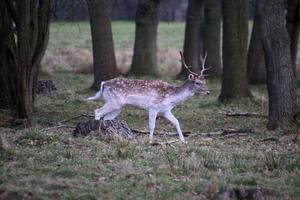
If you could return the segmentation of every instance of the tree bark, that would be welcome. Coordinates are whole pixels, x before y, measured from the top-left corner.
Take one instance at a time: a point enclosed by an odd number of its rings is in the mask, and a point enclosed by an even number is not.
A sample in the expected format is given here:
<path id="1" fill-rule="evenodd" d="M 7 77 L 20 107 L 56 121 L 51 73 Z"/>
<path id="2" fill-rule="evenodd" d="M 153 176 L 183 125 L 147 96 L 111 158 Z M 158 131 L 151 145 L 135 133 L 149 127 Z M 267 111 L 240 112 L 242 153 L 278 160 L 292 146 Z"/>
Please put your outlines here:
<path id="1" fill-rule="evenodd" d="M 115 55 L 113 43 L 112 31 L 110 19 L 110 15 L 109 0 L 86 0 L 88 6 L 92 41 L 93 57 L 94 65 L 93 63 L 94 75 L 94 81 L 92 85 L 92 89 L 99 90 L 101 82 L 112 78 L 118 75 L 117 71 Z"/>
<path id="2" fill-rule="evenodd" d="M 136 15 L 136 23 L 135 38 L 134 51 L 132 63 L 129 73 L 131 74 L 140 76 L 145 75 L 158 76 L 159 74 L 157 63 L 157 30 L 159 18 L 159 8 L 160 0 L 139 0 L 138 3 Z"/>
<path id="3" fill-rule="evenodd" d="M 199 55 L 204 52 L 203 51 L 203 37 L 199 37 L 201 36 L 201 31 L 203 30 L 200 30 L 201 24 L 203 24 L 204 20 L 203 16 L 204 16 L 203 0 L 189 0 L 187 11 L 186 20 L 185 34 L 184 41 L 183 53 L 185 61 L 188 66 L 191 66 L 192 70 L 196 72 L 199 72 Z M 188 71 L 182 65 L 182 69 L 179 75 L 181 77 L 187 77 L 188 75 Z"/>
<path id="4" fill-rule="evenodd" d="M 258 7 L 258 12 L 261 26 L 262 40 L 267 72 L 267 85 L 269 97 L 269 114 L 267 128 L 272 130 L 280 126 L 284 127 L 290 123 L 297 111 L 296 82 L 295 76 L 293 70 L 291 57 L 290 42 L 288 33 L 285 24 L 285 13 L 284 0 L 260 0 L 257 5 Z"/>
<path id="5" fill-rule="evenodd" d="M 248 39 L 248 12 L 249 2 L 246 0 L 222 0 L 223 26 L 223 68 L 222 87 L 219 99 L 221 101 L 223 101 L 245 97 L 251 97 L 251 95 L 248 84 L 246 76 L 247 43 Z"/>
<path id="6" fill-rule="evenodd" d="M 10 108 L 17 118 L 25 119 L 26 124 L 30 125 L 32 120 L 35 92 L 40 62 L 44 54 L 48 42 L 50 17 L 50 0 L 35 0 L 21 1 L 5 0 L 0 3 L 1 9 L 0 36 L 0 52 L 1 56 L 0 63 L 1 67 L 0 80 L 0 91 L 1 98 L 0 107 Z"/>
<path id="7" fill-rule="evenodd" d="M 262 45 L 260 29 L 260 21 L 258 18 L 257 10 L 256 9 L 257 7 L 255 5 L 255 13 L 252 31 L 251 37 L 248 54 L 247 61 L 247 77 L 249 82 L 253 84 L 262 84 L 266 83 L 266 72 L 265 61 L 263 53 L 263 49 Z"/>
<path id="8" fill-rule="evenodd" d="M 293 70 L 296 77 L 297 51 L 298 53 L 298 42 L 300 26 L 300 0 L 287 0 L 287 6 L 286 25 L 289 35 L 291 43 L 291 51 Z"/>
<path id="9" fill-rule="evenodd" d="M 205 7 L 204 11 L 205 15 L 205 21 L 204 48 L 207 53 L 207 57 L 206 64 L 209 67 L 211 67 L 208 72 L 209 75 L 215 77 L 221 77 L 222 74 L 221 59 L 221 10 L 220 1 L 216 0 L 206 0 L 204 8 Z"/>

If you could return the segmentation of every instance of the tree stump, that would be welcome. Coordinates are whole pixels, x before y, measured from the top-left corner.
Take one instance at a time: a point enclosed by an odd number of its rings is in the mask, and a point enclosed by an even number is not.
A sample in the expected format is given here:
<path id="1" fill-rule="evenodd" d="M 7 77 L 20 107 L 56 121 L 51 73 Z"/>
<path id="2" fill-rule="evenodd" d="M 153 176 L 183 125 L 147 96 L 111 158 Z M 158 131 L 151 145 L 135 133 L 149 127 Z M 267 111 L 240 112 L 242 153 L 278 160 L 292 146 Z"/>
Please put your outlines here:
<path id="1" fill-rule="evenodd" d="M 113 138 L 118 137 L 124 138 L 128 140 L 131 140 L 135 137 L 125 121 L 115 120 L 97 120 L 91 119 L 85 122 L 81 122 L 77 123 L 75 130 L 73 132 L 73 136 L 76 137 L 82 136 L 86 136 L 89 134 L 93 131 L 95 131 L 102 136 L 106 136 L 111 137 Z"/>

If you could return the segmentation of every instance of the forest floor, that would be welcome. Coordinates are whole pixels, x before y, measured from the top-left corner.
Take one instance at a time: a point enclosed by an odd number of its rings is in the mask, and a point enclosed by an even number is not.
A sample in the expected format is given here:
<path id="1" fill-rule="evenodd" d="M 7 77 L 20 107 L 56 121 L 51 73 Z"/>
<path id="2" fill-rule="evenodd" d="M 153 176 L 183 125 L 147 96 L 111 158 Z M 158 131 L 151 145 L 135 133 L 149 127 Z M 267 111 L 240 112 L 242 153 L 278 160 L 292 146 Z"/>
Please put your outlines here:
<path id="1" fill-rule="evenodd" d="M 84 117 L 64 122 L 65 127 L 56 127 L 64 120 L 84 114 L 93 115 L 94 109 L 102 106 L 103 102 L 87 102 L 82 99 L 95 94 L 89 88 L 93 79 L 92 75 L 86 74 L 79 74 L 67 68 L 57 68 L 51 69 L 51 73 L 41 75 L 40 79 L 52 79 L 58 89 L 51 96 L 45 95 L 37 95 L 35 105 L 34 126 L 26 129 L 10 128 L 0 128 L 1 139 L 0 150 L 0 199 L 146 199 L 215 199 L 228 197 L 230 199 L 241 197 L 259 199 L 300 199 L 300 135 L 297 139 L 297 131 L 293 126 L 285 130 L 267 131 L 266 126 L 267 120 L 264 116 L 252 117 L 232 117 L 226 116 L 221 112 L 246 112 L 267 115 L 268 99 L 265 86 L 252 86 L 251 90 L 254 97 L 223 104 L 217 101 L 220 90 L 221 81 L 217 79 L 208 79 L 207 83 L 212 95 L 206 96 L 194 96 L 185 103 L 174 108 L 173 113 L 178 119 L 184 132 L 191 132 L 186 138 L 187 144 L 177 142 L 170 145 L 149 145 L 148 134 L 137 134 L 133 141 L 126 141 L 121 139 L 107 140 L 95 133 L 85 137 L 74 138 L 72 133 L 77 122 L 84 121 Z M 124 109 L 119 118 L 126 121 L 131 129 L 143 131 L 148 131 L 148 117 L 147 112 L 129 107 Z M 70 36 L 61 30 L 51 36 L 49 50 L 59 49 L 60 43 L 68 42 Z M 166 120 L 157 118 L 156 133 L 175 132 L 175 128 Z M 240 134 L 230 134 L 208 135 L 203 133 L 214 133 L 225 129 L 251 129 L 255 132 Z M 161 134 L 155 134 L 155 140 L 161 142 L 172 141 L 178 139 L 177 135 L 173 136 Z M 182 81 L 163 76 L 163 80 L 180 85 Z M 113 24 L 113 31 L 124 26 L 121 22 Z M 58 24 L 53 24 L 52 33 L 58 29 Z M 174 49 L 181 47 L 182 43 L 177 47 L 171 46 L 167 48 Z M 75 45 L 76 41 L 61 46 Z M 115 41 L 117 51 L 122 48 L 117 46 L 119 41 Z M 173 36 L 182 42 L 183 37 Z M 81 28 L 83 36 L 87 29 Z M 89 47 L 77 47 L 73 48 L 89 49 Z M 183 23 L 179 32 L 183 33 Z M 169 31 L 167 22 L 164 28 Z M 61 38 L 60 32 L 67 35 Z M 73 31 L 68 31 L 71 36 Z"/>

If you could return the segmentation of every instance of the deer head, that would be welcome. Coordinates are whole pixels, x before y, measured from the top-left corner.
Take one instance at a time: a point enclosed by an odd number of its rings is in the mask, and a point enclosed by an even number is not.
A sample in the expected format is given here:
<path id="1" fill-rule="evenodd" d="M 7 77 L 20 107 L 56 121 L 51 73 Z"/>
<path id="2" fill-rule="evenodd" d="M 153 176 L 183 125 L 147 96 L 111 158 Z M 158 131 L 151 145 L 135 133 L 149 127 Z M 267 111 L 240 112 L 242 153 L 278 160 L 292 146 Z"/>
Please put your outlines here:
<path id="1" fill-rule="evenodd" d="M 181 61 L 183 65 L 188 71 L 189 72 L 188 79 L 192 85 L 192 89 L 194 89 L 196 93 L 198 93 L 202 95 L 209 95 L 210 93 L 207 89 L 206 85 L 204 72 L 210 68 L 205 68 L 205 62 L 207 57 L 207 53 L 206 52 L 204 57 L 202 57 L 202 54 L 200 58 L 202 67 L 200 74 L 198 74 L 194 72 L 190 69 L 191 67 L 187 65 L 184 59 L 183 53 L 180 50 Z"/>

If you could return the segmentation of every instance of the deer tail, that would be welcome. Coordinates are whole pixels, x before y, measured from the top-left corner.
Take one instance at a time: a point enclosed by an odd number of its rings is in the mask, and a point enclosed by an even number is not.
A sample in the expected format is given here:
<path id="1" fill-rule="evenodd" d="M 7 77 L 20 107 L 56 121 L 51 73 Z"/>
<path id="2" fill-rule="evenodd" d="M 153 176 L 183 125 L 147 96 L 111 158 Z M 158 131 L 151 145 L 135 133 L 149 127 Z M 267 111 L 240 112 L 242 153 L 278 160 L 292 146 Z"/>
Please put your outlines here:
<path id="1" fill-rule="evenodd" d="M 103 91 L 104 82 L 101 82 L 100 90 L 93 96 L 85 99 L 87 101 L 94 101 L 100 99 L 102 95 Z"/>

